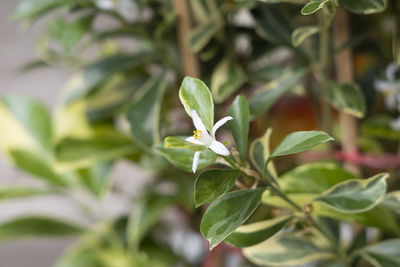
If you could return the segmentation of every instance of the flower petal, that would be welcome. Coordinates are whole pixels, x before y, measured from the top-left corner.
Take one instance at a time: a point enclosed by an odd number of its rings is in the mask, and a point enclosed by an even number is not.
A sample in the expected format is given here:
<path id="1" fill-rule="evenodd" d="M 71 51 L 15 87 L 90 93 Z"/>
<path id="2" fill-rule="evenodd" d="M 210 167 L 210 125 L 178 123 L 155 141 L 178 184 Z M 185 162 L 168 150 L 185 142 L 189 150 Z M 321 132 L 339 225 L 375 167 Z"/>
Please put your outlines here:
<path id="1" fill-rule="evenodd" d="M 396 63 L 392 63 L 388 65 L 386 69 L 386 74 L 387 78 L 391 81 L 395 81 L 396 77 L 395 76 L 397 68 L 397 67 Z"/>
<path id="2" fill-rule="evenodd" d="M 216 122 L 212 129 L 212 136 L 215 136 L 215 132 L 223 125 L 228 121 L 233 119 L 234 118 L 230 116 L 226 116 L 228 117 L 225 117 Z"/>
<path id="3" fill-rule="evenodd" d="M 388 81 L 382 80 L 376 80 L 374 83 L 375 88 L 380 92 L 386 92 L 392 90 L 393 84 L 393 83 Z"/>
<path id="4" fill-rule="evenodd" d="M 226 156 L 228 156 L 230 153 L 228 149 L 220 142 L 215 140 L 214 139 L 209 147 L 213 152 L 219 155 Z"/>
<path id="5" fill-rule="evenodd" d="M 192 136 L 187 138 L 184 140 L 198 145 L 204 145 L 203 143 L 198 140 L 197 140 Z"/>
<path id="6" fill-rule="evenodd" d="M 197 151 L 199 152 L 195 152 L 194 154 L 192 168 L 193 173 L 195 173 L 197 169 L 200 155 L 201 152 Z"/>
<path id="7" fill-rule="evenodd" d="M 205 134 L 209 135 L 205 126 L 198 114 L 195 110 L 192 110 L 192 117 L 193 123 L 196 129 L 202 131 L 202 134 L 205 135 Z"/>

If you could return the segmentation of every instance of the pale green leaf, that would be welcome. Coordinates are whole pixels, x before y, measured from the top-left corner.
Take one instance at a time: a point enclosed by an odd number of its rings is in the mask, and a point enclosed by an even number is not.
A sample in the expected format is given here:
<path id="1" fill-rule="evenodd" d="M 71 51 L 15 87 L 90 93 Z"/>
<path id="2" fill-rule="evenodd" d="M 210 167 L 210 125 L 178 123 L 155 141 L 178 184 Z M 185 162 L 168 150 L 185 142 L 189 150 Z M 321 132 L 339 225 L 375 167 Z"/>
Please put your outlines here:
<path id="1" fill-rule="evenodd" d="M 302 27 L 295 30 L 292 34 L 291 39 L 292 37 L 292 42 L 294 46 L 298 46 L 302 44 L 306 39 L 314 34 L 318 33 L 319 29 L 317 26 L 305 26 L 307 27 Z"/>
<path id="2" fill-rule="evenodd" d="M 304 6 L 301 10 L 301 14 L 305 15 L 309 15 L 312 14 L 325 6 L 325 4 L 329 2 L 331 0 L 327 0 L 321 1 L 322 0 L 317 0 L 315 1 L 311 1 Z"/>
<path id="3" fill-rule="evenodd" d="M 181 148 L 188 149 L 194 151 L 203 151 L 207 149 L 206 147 L 202 145 L 198 145 L 191 142 L 186 141 L 182 138 L 169 136 L 171 137 L 165 137 L 164 146 L 166 148 Z"/>

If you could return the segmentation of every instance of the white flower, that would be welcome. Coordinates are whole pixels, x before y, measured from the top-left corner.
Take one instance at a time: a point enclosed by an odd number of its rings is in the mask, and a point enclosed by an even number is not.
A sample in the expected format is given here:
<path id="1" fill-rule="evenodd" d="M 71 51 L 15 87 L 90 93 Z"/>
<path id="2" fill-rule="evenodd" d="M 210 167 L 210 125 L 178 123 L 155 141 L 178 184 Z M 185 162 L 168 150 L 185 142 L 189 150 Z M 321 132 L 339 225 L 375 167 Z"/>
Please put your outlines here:
<path id="1" fill-rule="evenodd" d="M 378 91 L 384 94 L 385 99 L 385 103 L 388 108 L 392 110 L 396 108 L 398 104 L 397 97 L 400 93 L 400 81 L 396 80 L 395 74 L 398 68 L 398 66 L 394 63 L 390 63 L 386 69 L 386 72 L 387 80 L 379 80 L 375 81 L 374 85 Z"/>
<path id="2" fill-rule="evenodd" d="M 212 129 L 212 134 L 210 135 L 207 130 L 203 122 L 195 110 L 192 110 L 192 117 L 193 123 L 196 129 L 194 132 L 194 135 L 185 139 L 187 141 L 195 144 L 202 145 L 210 149 L 215 153 L 222 156 L 228 156 L 230 153 L 228 149 L 220 142 L 215 139 L 215 131 L 223 125 L 228 121 L 234 119 L 230 116 L 225 117 L 216 122 Z M 196 151 L 194 155 L 192 169 L 194 174 L 196 172 L 201 151 Z"/>

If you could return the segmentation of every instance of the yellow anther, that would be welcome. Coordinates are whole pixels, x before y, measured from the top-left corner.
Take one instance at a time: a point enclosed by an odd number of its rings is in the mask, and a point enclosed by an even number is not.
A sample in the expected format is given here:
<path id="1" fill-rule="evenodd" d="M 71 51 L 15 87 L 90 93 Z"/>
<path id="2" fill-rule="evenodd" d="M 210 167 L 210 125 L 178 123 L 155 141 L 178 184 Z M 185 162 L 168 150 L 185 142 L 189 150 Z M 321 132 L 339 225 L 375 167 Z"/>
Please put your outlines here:
<path id="1" fill-rule="evenodd" d="M 197 139 L 202 137 L 202 131 L 200 130 L 197 130 L 193 131 L 193 136 L 196 140 Z"/>

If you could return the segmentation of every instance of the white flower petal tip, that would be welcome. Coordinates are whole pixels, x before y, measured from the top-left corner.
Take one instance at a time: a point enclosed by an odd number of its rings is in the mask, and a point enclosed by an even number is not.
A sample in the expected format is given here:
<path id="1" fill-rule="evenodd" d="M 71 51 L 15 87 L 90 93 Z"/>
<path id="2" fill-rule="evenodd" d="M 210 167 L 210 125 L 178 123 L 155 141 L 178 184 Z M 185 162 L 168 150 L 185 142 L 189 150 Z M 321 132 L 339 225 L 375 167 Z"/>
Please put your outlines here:
<path id="1" fill-rule="evenodd" d="M 193 173 L 197 173 L 196 172 L 198 166 L 200 155 L 201 152 L 195 152 L 194 154 L 192 168 Z"/>
<path id="2" fill-rule="evenodd" d="M 202 120 L 198 114 L 195 110 L 192 110 L 192 120 L 194 125 L 196 129 L 202 131 L 205 135 L 207 132 L 207 130 Z"/>
<path id="3" fill-rule="evenodd" d="M 226 117 L 225 117 L 216 122 L 212 129 L 212 136 L 215 136 L 216 131 L 227 122 L 234 119 L 232 118 L 234 117 L 228 116 Z"/>
<path id="4" fill-rule="evenodd" d="M 213 141 L 209 147 L 213 152 L 217 154 L 222 156 L 226 156 L 230 155 L 230 153 L 228 149 L 220 142 L 215 140 L 214 140 Z"/>

